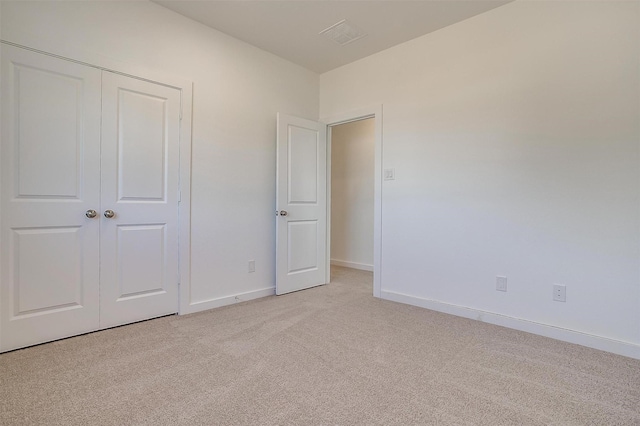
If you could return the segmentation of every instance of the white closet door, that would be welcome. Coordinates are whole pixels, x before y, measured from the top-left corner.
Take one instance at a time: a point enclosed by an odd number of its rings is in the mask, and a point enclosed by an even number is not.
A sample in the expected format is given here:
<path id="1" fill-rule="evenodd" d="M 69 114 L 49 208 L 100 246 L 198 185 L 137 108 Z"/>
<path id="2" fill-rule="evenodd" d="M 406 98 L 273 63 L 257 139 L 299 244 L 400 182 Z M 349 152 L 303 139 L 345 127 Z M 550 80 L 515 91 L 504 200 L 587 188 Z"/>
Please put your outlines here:
<path id="1" fill-rule="evenodd" d="M 102 175 L 101 291 L 101 312 L 100 327 L 103 328 L 178 312 L 178 204 L 180 93 L 177 89 L 111 73 L 103 72 Z"/>
<path id="2" fill-rule="evenodd" d="M 84 213 L 90 210 L 99 210 L 100 172 L 100 70 L 6 45 L 1 46 L 2 87 L 2 137 L 0 154 L 1 174 L 0 239 L 1 243 L 0 292 L 0 350 L 4 351 L 65 337 L 97 329 L 99 325 L 99 217 L 88 218 Z"/>

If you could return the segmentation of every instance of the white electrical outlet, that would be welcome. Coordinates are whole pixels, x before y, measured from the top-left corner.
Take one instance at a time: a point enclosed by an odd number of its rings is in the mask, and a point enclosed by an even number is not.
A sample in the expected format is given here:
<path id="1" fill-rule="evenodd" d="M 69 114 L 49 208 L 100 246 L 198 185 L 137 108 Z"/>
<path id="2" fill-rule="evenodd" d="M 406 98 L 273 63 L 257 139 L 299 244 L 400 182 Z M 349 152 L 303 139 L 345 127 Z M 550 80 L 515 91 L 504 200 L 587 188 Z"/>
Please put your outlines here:
<path id="1" fill-rule="evenodd" d="M 564 285 L 557 285 L 557 284 L 553 286 L 553 300 L 555 301 L 562 302 L 566 302 L 566 286 Z"/>
<path id="2" fill-rule="evenodd" d="M 395 178 L 395 169 L 385 169 L 384 172 L 384 180 L 394 180 Z"/>
<path id="3" fill-rule="evenodd" d="M 507 290 L 507 277 L 503 276 L 497 276 L 496 279 L 496 290 L 506 292 Z"/>
<path id="4" fill-rule="evenodd" d="M 250 273 L 255 272 L 255 260 L 249 260 L 248 263 L 248 272 Z"/>

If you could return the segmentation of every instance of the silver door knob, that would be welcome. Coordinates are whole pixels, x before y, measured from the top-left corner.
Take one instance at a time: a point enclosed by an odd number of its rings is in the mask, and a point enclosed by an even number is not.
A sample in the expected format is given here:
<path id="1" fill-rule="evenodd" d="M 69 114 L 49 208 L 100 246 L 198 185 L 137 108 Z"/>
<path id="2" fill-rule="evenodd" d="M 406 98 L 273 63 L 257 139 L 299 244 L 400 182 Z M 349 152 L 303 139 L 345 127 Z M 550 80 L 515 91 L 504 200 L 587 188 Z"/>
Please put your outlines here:
<path id="1" fill-rule="evenodd" d="M 98 212 L 92 209 L 90 209 L 85 212 L 85 216 L 88 218 L 94 218 L 97 216 Z"/>
<path id="2" fill-rule="evenodd" d="M 284 210 L 281 210 L 279 214 L 281 215 L 279 216 L 287 216 L 288 214 L 288 212 Z"/>
<path id="3" fill-rule="evenodd" d="M 115 212 L 112 210 L 105 210 L 104 212 L 104 216 L 107 218 L 113 218 L 115 216 Z"/>

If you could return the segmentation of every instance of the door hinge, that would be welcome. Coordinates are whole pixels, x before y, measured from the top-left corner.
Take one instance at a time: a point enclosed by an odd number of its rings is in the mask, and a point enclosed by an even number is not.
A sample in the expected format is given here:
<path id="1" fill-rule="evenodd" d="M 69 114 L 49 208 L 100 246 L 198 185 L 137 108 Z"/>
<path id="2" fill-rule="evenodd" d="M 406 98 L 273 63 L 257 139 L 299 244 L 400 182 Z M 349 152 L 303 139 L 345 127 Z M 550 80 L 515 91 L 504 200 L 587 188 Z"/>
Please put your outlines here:
<path id="1" fill-rule="evenodd" d="M 182 202 L 181 201 L 181 190 L 179 190 L 178 193 L 178 203 Z"/>

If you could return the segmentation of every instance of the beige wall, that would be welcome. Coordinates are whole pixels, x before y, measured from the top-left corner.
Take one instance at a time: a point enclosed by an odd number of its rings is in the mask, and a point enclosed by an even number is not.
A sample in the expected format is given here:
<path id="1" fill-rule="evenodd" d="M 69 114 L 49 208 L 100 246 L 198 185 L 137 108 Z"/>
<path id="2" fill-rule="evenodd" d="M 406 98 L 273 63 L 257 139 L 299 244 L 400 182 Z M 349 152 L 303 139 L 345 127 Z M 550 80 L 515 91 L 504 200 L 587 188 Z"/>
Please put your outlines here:
<path id="1" fill-rule="evenodd" d="M 331 127 L 331 260 L 334 264 L 368 270 L 373 270 L 373 220 L 374 198 L 374 119 L 368 119 Z"/>
<path id="2" fill-rule="evenodd" d="M 640 2 L 541 2 L 517 1 L 321 75 L 320 80 L 321 116 L 325 117 L 377 103 L 383 103 L 383 168 L 395 168 L 395 180 L 382 182 L 382 293 L 386 297 L 548 334 L 582 343 L 596 344 L 640 357 L 640 159 Z M 552 285 L 557 283 L 567 285 L 567 303 L 552 301 Z M 508 276 L 508 292 L 495 291 L 497 275 Z"/>

